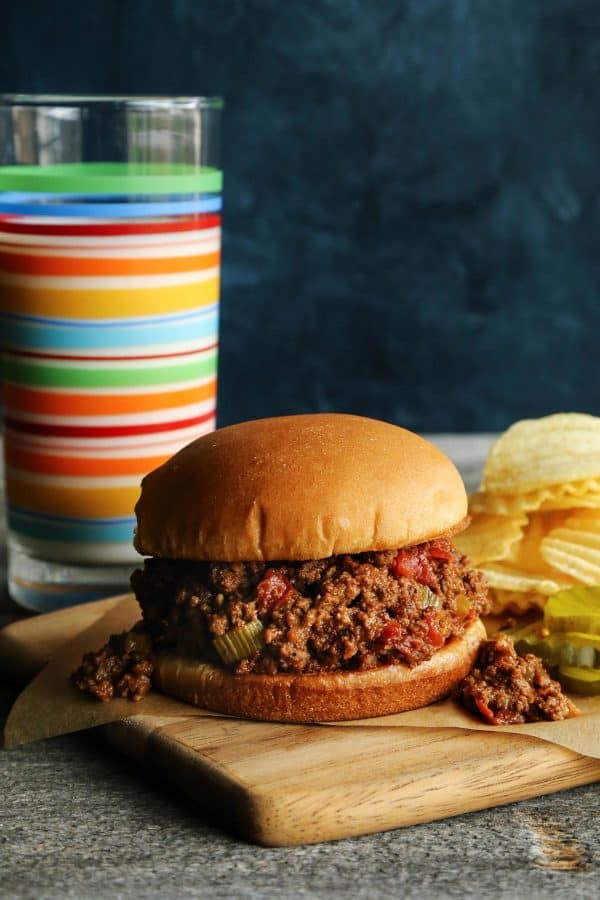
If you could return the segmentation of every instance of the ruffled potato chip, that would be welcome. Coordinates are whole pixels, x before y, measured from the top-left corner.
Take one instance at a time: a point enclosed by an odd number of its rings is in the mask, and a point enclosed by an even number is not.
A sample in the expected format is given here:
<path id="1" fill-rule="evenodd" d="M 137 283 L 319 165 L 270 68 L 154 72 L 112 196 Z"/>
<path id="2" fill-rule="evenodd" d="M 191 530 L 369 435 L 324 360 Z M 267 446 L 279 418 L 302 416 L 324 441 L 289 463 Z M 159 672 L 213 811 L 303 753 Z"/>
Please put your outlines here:
<path id="1" fill-rule="evenodd" d="M 569 496 L 557 497 L 551 499 L 544 503 L 539 507 L 539 511 L 545 511 L 563 509 L 567 509 L 571 510 L 588 508 L 591 509 L 600 510 L 600 493 L 589 493 L 578 497 Z"/>
<path id="2" fill-rule="evenodd" d="M 550 570 L 534 574 L 525 572 L 501 562 L 478 566 L 479 570 L 485 575 L 488 584 L 491 588 L 512 593 L 529 594 L 541 594 L 547 597 L 564 588 L 572 586 L 576 581 L 566 576 L 561 575 Z"/>
<path id="3" fill-rule="evenodd" d="M 548 599 L 547 595 L 534 592 L 514 592 L 490 588 L 489 592 L 490 602 L 490 615 L 498 615 L 508 613 L 519 616 L 523 615 L 530 611 L 543 609 Z"/>
<path id="4" fill-rule="evenodd" d="M 600 478 L 595 478 L 555 485 L 519 494 L 497 493 L 482 491 L 472 494 L 469 499 L 469 509 L 472 515 L 480 513 L 515 516 L 522 512 L 545 510 L 584 508 L 600 508 Z"/>
<path id="5" fill-rule="evenodd" d="M 535 498 L 530 501 L 530 495 L 499 494 L 492 494 L 484 491 L 480 491 L 469 495 L 469 512 L 472 516 L 483 515 L 518 516 L 524 512 L 538 508 L 537 493 Z"/>
<path id="6" fill-rule="evenodd" d="M 500 561 L 487 561 L 476 565 L 484 573 L 490 590 L 492 605 L 492 613 L 512 612 L 520 614 L 535 608 L 542 609 L 548 597 L 559 590 L 577 583 L 572 577 L 553 568 L 543 557 L 540 550 L 544 538 L 564 523 L 570 515 L 569 511 L 553 511 L 545 513 L 539 512 L 530 514 L 526 525 L 523 529 L 521 539 L 512 544 L 508 554 Z"/>
<path id="7" fill-rule="evenodd" d="M 555 569 L 575 579 L 579 583 L 587 585 L 600 585 L 600 512 L 582 510 L 572 515 L 559 527 L 552 530 L 541 542 L 540 553 L 543 559 Z"/>
<path id="8" fill-rule="evenodd" d="M 493 611 L 522 613 L 533 607 L 543 608 L 547 598 L 561 589 L 582 584 L 600 584 L 600 418 L 576 413 L 567 413 L 517 422 L 506 431 L 491 448 L 484 468 L 480 491 L 470 496 L 469 511 L 473 518 L 472 525 L 456 542 L 486 576 L 491 591 Z"/>
<path id="9" fill-rule="evenodd" d="M 509 553 L 504 561 L 515 570 L 535 576 L 547 576 L 560 575 L 556 572 L 553 573 L 550 566 L 541 554 L 540 549 L 542 540 L 553 530 L 560 527 L 570 516 L 570 511 L 551 511 L 549 512 L 537 512 L 529 514 L 527 524 L 523 531 L 521 540 L 512 545 Z"/>
<path id="10" fill-rule="evenodd" d="M 501 560 L 508 556 L 512 547 L 521 537 L 528 518 L 523 512 L 513 516 L 484 514 L 474 516 L 468 528 L 454 538 L 454 542 L 460 551 L 469 557 L 471 564 L 477 567 L 480 563 Z"/>
<path id="11" fill-rule="evenodd" d="M 481 487 L 484 491 L 499 494 L 525 494 L 548 486 L 600 478 L 600 418 L 578 413 L 563 413 L 538 419 L 522 420 L 511 426 L 491 448 L 484 468 Z"/>

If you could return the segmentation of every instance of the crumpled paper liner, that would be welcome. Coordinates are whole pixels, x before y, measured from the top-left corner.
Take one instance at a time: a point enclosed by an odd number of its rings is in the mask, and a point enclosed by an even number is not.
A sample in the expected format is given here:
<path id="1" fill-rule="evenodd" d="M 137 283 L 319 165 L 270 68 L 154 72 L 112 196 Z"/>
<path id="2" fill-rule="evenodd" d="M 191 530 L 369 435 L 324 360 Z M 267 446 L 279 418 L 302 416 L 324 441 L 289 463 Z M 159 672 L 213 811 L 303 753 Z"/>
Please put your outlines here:
<path id="1" fill-rule="evenodd" d="M 100 649 L 110 635 L 130 628 L 140 617 L 139 605 L 132 595 L 126 595 L 117 599 L 99 619 L 65 644 L 63 648 L 19 695 L 10 712 L 4 730 L 4 747 L 11 747 L 94 727 L 140 715 L 173 717 L 210 716 L 211 712 L 195 708 L 153 691 L 138 704 L 122 699 L 104 703 L 93 700 L 70 684 L 70 676 L 80 663 L 84 652 Z"/>
<path id="2" fill-rule="evenodd" d="M 185 704 L 154 691 L 138 703 L 120 699 L 106 703 L 94 701 L 70 685 L 69 676 L 78 665 L 84 652 L 99 649 L 110 635 L 130 628 L 139 619 L 139 607 L 133 596 L 128 595 L 114 601 L 103 615 L 69 642 L 18 697 L 7 720 L 4 735 L 5 746 L 10 747 L 126 719 L 131 721 L 140 717 L 161 717 L 171 719 L 222 715 Z M 546 722 L 508 726 L 489 726 L 480 721 L 457 703 L 449 699 L 418 710 L 377 718 L 327 724 L 331 726 L 449 728 L 496 733 L 502 732 L 531 737 L 559 745 L 584 756 L 600 759 L 600 697 L 575 697 L 576 704 L 582 712 L 581 716 L 559 722 Z"/>

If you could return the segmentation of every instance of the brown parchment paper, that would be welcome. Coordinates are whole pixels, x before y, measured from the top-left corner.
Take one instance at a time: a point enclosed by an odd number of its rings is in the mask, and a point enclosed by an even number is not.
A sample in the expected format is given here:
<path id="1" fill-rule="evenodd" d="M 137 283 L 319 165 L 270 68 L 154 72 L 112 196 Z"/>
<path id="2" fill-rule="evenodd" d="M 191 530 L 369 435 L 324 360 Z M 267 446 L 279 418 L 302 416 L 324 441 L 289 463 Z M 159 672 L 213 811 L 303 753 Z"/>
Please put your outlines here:
<path id="1" fill-rule="evenodd" d="M 211 712 L 195 708 L 153 691 L 139 703 L 119 699 L 106 703 L 95 701 L 72 686 L 69 680 L 70 675 L 79 664 L 85 651 L 100 649 L 110 635 L 130 628 L 140 617 L 139 607 L 133 595 L 125 595 L 116 600 L 104 615 L 65 644 L 61 652 L 57 652 L 48 664 L 21 693 L 12 707 L 4 729 L 4 747 L 12 747 L 141 715 L 168 717 L 212 716 Z M 79 614 L 74 606 L 74 617 Z"/>
<path id="2" fill-rule="evenodd" d="M 100 648 L 111 634 L 130 628 L 139 617 L 139 608 L 133 596 L 119 598 L 94 624 L 83 630 L 57 653 L 47 666 L 19 696 L 12 709 L 5 728 L 5 746 L 10 747 L 121 720 L 130 720 L 139 716 L 178 718 L 202 717 L 219 715 L 177 701 L 158 693 L 152 693 L 137 704 L 122 699 L 100 704 L 70 686 L 69 676 L 79 663 L 84 652 Z M 600 697 L 589 698 L 573 697 L 582 712 L 582 716 L 560 722 L 547 722 L 510 726 L 487 726 L 452 700 L 446 700 L 419 710 L 378 718 L 326 724 L 347 727 L 381 727 L 458 728 L 474 731 L 502 732 L 531 737 L 559 745 L 587 757 L 600 758 Z"/>

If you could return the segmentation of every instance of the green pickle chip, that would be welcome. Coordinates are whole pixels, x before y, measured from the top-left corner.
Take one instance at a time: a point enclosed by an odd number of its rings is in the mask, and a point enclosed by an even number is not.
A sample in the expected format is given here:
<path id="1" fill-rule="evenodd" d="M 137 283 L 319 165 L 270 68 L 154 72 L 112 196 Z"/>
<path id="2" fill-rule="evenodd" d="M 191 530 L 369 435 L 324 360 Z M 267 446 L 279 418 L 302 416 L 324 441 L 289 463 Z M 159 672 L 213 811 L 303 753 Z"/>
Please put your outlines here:
<path id="1" fill-rule="evenodd" d="M 552 633 L 569 632 L 584 633 L 590 635 L 600 635 L 600 586 L 592 587 L 576 587 L 560 591 L 549 597 L 544 610 L 544 624 Z"/>
<path id="2" fill-rule="evenodd" d="M 569 691 L 576 693 L 587 695 L 600 695 L 600 670 L 573 666 L 560 666 L 559 671 L 559 679 L 565 688 Z"/>
<path id="3" fill-rule="evenodd" d="M 548 667 L 557 669 L 558 678 L 566 689 L 575 693 L 590 695 L 600 694 L 600 586 L 588 587 L 576 587 L 560 591 L 550 597 L 545 606 L 543 623 L 535 623 L 506 632 L 514 641 L 516 652 L 522 655 L 531 653 L 541 658 Z"/>
<path id="4" fill-rule="evenodd" d="M 521 655 L 531 653 L 541 658 L 549 666 L 572 666 L 595 670 L 600 670 L 600 636 L 572 632 L 542 636 L 537 630 L 519 635 L 512 635 L 516 650 Z"/>

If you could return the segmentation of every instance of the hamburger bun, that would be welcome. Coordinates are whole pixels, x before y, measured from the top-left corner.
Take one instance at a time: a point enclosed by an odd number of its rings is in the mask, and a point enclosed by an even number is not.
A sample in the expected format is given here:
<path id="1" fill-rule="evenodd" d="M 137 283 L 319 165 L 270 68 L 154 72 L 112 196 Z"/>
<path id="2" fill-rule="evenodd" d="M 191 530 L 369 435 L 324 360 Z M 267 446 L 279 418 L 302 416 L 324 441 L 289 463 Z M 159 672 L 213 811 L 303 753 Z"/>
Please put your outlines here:
<path id="1" fill-rule="evenodd" d="M 321 414 L 266 419 L 230 426 L 197 439 L 144 478 L 136 512 L 138 521 L 135 544 L 140 553 L 168 560 L 167 568 L 195 561 L 296 565 L 303 561 L 409 547 L 459 531 L 466 524 L 467 499 L 462 479 L 452 462 L 436 447 L 409 431 L 387 423 L 353 415 Z M 376 668 L 314 671 L 279 671 L 269 675 L 249 670 L 235 674 L 231 668 L 161 650 L 152 654 L 154 686 L 165 693 L 214 712 L 253 719 L 286 722 L 323 722 L 380 716 L 424 706 L 449 694 L 469 672 L 486 631 L 478 619 L 468 618 L 464 629 L 424 662 L 412 666 L 383 660 Z M 341 627 L 331 620 L 332 633 Z"/>
<path id="2" fill-rule="evenodd" d="M 278 722 L 323 722 L 367 718 L 401 712 L 425 706 L 450 694 L 471 670 L 481 642 L 487 636 L 482 622 L 477 618 L 468 628 L 462 637 L 451 641 L 428 660 L 411 668 L 400 664 L 384 666 L 362 672 L 352 672 L 290 675 L 286 674 L 265 675 L 255 674 L 237 675 L 211 664 L 164 653 L 155 655 L 154 685 L 160 690 L 193 705 L 231 716 Z"/>
<path id="3" fill-rule="evenodd" d="M 320 559 L 334 555 L 405 547 L 460 530 L 466 522 L 467 499 L 462 479 L 452 462 L 441 451 L 412 432 L 387 423 L 353 415 L 319 414 L 266 419 L 233 425 L 197 439 L 144 478 L 137 508 L 136 549 L 143 555 L 190 560 L 235 561 Z"/>

